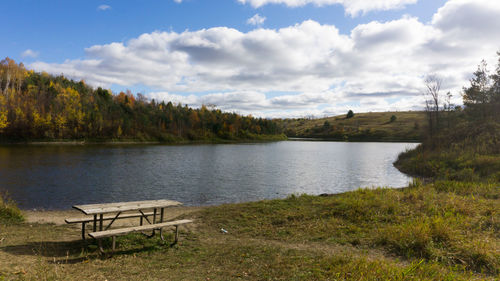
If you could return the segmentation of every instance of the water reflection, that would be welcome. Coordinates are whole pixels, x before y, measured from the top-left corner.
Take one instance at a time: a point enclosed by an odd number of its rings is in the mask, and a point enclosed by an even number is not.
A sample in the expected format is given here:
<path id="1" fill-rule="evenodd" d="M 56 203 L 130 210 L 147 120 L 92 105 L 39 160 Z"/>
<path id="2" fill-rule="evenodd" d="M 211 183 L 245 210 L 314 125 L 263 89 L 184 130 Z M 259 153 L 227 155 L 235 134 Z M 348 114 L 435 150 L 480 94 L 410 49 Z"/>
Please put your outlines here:
<path id="1" fill-rule="evenodd" d="M 167 198 L 181 201 L 188 205 L 205 205 L 286 197 L 290 194 L 304 193 L 313 194 L 343 192 L 365 186 L 380 186 L 401 187 L 407 185 L 410 179 L 395 169 L 392 164 L 398 153 L 416 145 L 403 143 L 358 143 L 294 141 L 258 144 L 167 146 L 159 145 L 108 146 L 104 145 L 76 146 L 0 146 L 0 189 L 7 190 L 22 208 L 66 209 L 75 204 Z"/>

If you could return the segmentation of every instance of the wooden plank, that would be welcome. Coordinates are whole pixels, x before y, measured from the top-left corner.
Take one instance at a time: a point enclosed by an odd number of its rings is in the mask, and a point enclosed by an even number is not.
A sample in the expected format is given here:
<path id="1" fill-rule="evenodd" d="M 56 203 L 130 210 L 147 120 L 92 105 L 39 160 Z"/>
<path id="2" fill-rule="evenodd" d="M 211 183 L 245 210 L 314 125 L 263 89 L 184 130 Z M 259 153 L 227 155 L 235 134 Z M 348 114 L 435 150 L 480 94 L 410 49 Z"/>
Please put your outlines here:
<path id="1" fill-rule="evenodd" d="M 72 207 L 81 211 L 85 214 L 90 215 L 95 214 L 99 214 L 115 212 L 121 212 L 137 210 L 146 209 L 160 208 L 183 205 L 182 203 L 177 201 L 169 200 L 148 200 L 144 201 L 121 202 L 115 203 L 94 204 L 82 205 L 76 205 Z"/>
<path id="2" fill-rule="evenodd" d="M 183 220 L 169 221 L 169 222 L 154 224 L 124 228 L 116 229 L 109 230 L 89 233 L 89 237 L 90 236 L 97 239 L 100 238 L 108 237 L 112 236 L 123 235 L 134 232 L 146 231 L 148 230 L 157 229 L 169 226 L 176 226 L 193 222 L 193 220 L 185 219 Z"/>
<path id="3" fill-rule="evenodd" d="M 76 223 L 81 223 L 85 222 L 86 223 L 94 221 L 92 217 L 86 217 L 84 218 L 71 218 L 65 219 L 65 222 L 69 224 Z M 122 214 L 117 218 L 119 219 L 132 218 L 136 217 L 140 217 L 143 216 L 139 213 L 132 213 L 130 214 Z M 114 216 L 105 216 L 104 215 L 103 220 L 111 220 L 116 216 L 112 215 Z M 153 214 L 153 212 L 145 212 L 144 214 L 147 216 L 152 216 Z"/>

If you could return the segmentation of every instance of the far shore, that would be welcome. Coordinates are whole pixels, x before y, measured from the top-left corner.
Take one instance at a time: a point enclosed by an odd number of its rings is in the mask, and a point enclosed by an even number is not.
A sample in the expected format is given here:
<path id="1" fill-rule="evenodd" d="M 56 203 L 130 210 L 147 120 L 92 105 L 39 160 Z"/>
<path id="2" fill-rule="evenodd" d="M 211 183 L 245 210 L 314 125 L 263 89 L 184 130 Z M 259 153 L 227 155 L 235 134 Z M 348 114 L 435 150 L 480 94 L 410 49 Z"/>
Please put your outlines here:
<path id="1" fill-rule="evenodd" d="M 246 140 L 222 140 L 200 141 L 190 141 L 188 140 L 172 142 L 152 141 L 129 140 L 127 141 L 98 141 L 76 140 L 38 141 L 0 142 L 0 146 L 18 145 L 47 146 L 74 146 L 97 145 L 169 145 L 214 144 L 227 144 L 250 143 L 262 143 L 280 141 L 304 141 L 327 142 L 368 142 L 391 143 L 421 143 L 421 140 L 411 139 L 343 139 L 321 138 L 297 137 L 289 137 L 285 139 L 272 139 L 254 140 L 250 139 Z"/>
<path id="2" fill-rule="evenodd" d="M 274 142 L 287 140 L 286 136 L 281 138 L 273 138 L 251 139 L 237 139 L 233 140 L 223 139 L 199 140 L 189 140 L 167 141 L 132 140 L 57 140 L 35 141 L 28 140 L 18 141 L 12 141 L 0 140 L 0 146 L 5 145 L 64 145 L 112 145 L 178 145 L 201 144 L 224 144 L 247 143 Z"/>
<path id="3" fill-rule="evenodd" d="M 423 141 L 416 139 L 378 139 L 374 138 L 360 139 L 350 139 L 330 138 L 326 138 L 304 137 L 288 137 L 287 141 L 308 141 L 329 142 L 371 142 L 392 143 L 420 143 Z"/>

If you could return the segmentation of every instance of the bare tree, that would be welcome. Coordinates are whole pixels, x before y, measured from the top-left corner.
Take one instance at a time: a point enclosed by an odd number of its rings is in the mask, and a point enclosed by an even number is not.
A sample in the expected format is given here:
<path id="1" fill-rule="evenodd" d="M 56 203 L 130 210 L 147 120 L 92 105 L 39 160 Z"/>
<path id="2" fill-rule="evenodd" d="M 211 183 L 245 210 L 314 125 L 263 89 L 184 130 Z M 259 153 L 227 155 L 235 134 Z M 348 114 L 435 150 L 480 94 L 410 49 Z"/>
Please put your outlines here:
<path id="1" fill-rule="evenodd" d="M 441 97 L 440 98 L 440 93 L 442 82 L 440 78 L 435 75 L 428 75 L 425 79 L 425 85 L 427 89 L 426 95 L 428 99 L 430 99 L 431 102 L 433 107 L 433 111 L 439 111 L 439 104 Z"/>
<path id="2" fill-rule="evenodd" d="M 434 134 L 439 127 L 440 121 L 440 116 L 439 116 L 441 96 L 440 93 L 441 89 L 442 81 L 436 74 L 431 74 L 426 76 L 424 82 L 426 89 L 424 93 L 426 109 L 428 115 L 429 129 L 429 135 L 432 140 Z"/>

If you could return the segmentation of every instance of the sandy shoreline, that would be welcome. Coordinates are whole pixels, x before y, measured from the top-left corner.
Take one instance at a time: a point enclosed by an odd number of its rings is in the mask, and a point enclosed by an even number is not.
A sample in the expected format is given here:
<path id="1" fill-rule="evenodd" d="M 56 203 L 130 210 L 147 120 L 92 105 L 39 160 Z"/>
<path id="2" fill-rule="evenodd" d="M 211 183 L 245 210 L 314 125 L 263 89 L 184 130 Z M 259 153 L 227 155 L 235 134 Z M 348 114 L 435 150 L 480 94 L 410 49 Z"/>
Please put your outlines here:
<path id="1" fill-rule="evenodd" d="M 34 223 L 47 224 L 45 223 L 60 225 L 66 224 L 64 220 L 67 218 L 84 217 L 86 216 L 78 210 L 52 210 L 48 211 L 40 210 L 21 210 L 24 216 L 27 223 Z M 165 209 L 165 215 L 166 219 L 172 219 L 182 215 L 191 213 L 196 211 L 201 210 L 208 207 L 190 207 L 183 206 L 179 207 L 173 207 Z M 132 224 L 134 219 L 121 219 L 123 220 L 118 220 L 113 224 L 122 225 L 127 225 Z M 81 227 L 79 224 L 76 226 Z"/>

